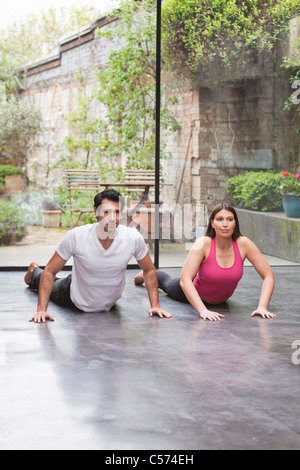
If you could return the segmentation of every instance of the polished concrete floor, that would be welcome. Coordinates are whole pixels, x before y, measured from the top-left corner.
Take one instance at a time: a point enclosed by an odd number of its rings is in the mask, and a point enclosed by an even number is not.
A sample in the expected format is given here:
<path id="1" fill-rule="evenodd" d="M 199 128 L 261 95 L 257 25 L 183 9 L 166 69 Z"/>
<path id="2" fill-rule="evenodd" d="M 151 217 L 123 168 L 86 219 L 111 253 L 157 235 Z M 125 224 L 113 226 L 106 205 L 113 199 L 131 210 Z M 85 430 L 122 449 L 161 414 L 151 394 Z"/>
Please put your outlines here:
<path id="1" fill-rule="evenodd" d="M 278 317 L 274 320 L 264 320 L 258 317 L 251 318 L 251 313 L 257 304 L 261 282 L 253 268 L 246 266 L 244 276 L 233 298 L 218 310 L 226 316 L 220 323 L 212 323 L 201 320 L 191 306 L 174 302 L 162 293 L 161 306 L 173 314 L 172 319 L 149 318 L 146 288 L 133 286 L 134 270 L 128 270 L 126 287 L 122 298 L 115 309 L 108 313 L 90 314 L 75 313 L 51 304 L 49 310 L 55 315 L 55 321 L 44 324 L 29 323 L 28 319 L 35 312 L 37 296 L 23 282 L 24 272 L 0 272 L 0 379 L 1 383 L 0 416 L 0 449 L 102 449 L 106 450 L 227 449 L 300 449 L 300 354 L 293 347 L 300 338 L 299 288 L 300 266 L 274 267 L 277 284 L 270 308 Z M 167 269 L 172 275 L 179 275 L 180 269 Z"/>

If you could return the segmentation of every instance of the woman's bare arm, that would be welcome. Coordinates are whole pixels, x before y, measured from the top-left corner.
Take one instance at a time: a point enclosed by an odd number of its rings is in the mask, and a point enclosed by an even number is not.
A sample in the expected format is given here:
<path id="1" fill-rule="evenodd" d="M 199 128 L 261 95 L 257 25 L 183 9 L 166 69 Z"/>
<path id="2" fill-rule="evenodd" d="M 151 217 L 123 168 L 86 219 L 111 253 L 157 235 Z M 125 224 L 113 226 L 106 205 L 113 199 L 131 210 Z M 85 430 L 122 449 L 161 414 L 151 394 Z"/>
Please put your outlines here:
<path id="1" fill-rule="evenodd" d="M 243 252 L 244 250 L 245 255 L 254 267 L 263 280 L 263 283 L 257 309 L 253 311 L 252 316 L 256 315 L 260 315 L 264 318 L 274 318 L 277 316 L 267 310 L 273 293 L 275 284 L 275 280 L 273 272 L 269 264 L 258 248 L 251 240 L 246 237 L 241 237 L 241 247 Z"/>
<path id="2" fill-rule="evenodd" d="M 201 263 L 205 260 L 206 254 L 209 250 L 210 240 L 206 237 L 200 237 L 195 243 L 189 253 L 182 269 L 180 281 L 180 284 L 187 298 L 190 303 L 204 320 L 208 319 L 212 321 L 217 321 L 224 316 L 215 312 L 208 310 L 199 295 L 193 283 L 195 277 Z"/>

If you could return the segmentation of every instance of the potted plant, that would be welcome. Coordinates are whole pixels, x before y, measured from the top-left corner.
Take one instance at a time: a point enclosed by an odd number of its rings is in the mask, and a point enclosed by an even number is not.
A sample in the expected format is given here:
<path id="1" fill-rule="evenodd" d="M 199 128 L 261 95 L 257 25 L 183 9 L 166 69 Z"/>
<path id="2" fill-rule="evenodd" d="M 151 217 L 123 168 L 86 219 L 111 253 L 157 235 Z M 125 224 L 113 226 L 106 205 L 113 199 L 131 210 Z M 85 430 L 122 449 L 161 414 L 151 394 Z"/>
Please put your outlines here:
<path id="1" fill-rule="evenodd" d="M 300 218 L 300 174 L 291 174 L 286 171 L 282 173 L 283 179 L 281 186 L 282 193 L 283 197 L 283 207 L 287 217 L 294 218 Z"/>
<path id="2" fill-rule="evenodd" d="M 41 214 L 42 212 L 42 225 L 45 227 L 59 227 L 60 225 L 60 219 L 62 211 L 62 210 L 55 198 L 50 196 L 46 196 L 43 200 Z"/>

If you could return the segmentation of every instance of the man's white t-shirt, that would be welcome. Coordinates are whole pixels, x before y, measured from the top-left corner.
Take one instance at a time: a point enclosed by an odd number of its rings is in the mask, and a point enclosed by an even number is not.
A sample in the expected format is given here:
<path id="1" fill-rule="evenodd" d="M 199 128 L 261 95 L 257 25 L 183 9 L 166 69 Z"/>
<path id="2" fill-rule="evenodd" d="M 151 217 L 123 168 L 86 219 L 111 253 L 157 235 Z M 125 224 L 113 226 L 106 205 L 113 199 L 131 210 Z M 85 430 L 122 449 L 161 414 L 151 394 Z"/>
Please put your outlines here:
<path id="1" fill-rule="evenodd" d="M 105 250 L 99 240 L 96 231 L 97 223 L 81 226 L 73 229 L 68 232 L 59 245 L 56 251 L 63 259 L 67 260 L 73 255 L 72 281 L 70 291 L 71 300 L 81 311 L 90 312 L 106 311 L 110 310 L 121 296 L 125 285 L 125 274 L 128 263 L 133 256 L 137 261 L 141 260 L 147 255 L 148 251 L 146 245 L 142 236 L 135 228 L 119 225 L 116 230 L 116 234 L 112 244 L 109 249 Z"/>

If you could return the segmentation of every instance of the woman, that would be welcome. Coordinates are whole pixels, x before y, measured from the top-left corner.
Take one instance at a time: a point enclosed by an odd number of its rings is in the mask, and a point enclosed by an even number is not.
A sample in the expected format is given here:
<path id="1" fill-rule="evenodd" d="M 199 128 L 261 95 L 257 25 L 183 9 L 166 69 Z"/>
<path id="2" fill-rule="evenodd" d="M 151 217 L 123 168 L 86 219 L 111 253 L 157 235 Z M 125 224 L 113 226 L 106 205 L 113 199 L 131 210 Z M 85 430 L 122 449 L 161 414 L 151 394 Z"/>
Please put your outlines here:
<path id="1" fill-rule="evenodd" d="M 268 307 L 273 291 L 275 282 L 273 273 L 268 263 L 254 243 L 246 237 L 241 235 L 238 218 L 235 209 L 227 203 L 221 203 L 215 207 L 210 217 L 206 235 L 197 240 L 188 255 L 183 267 L 180 279 L 173 279 L 164 272 L 157 271 L 159 287 L 171 297 L 180 301 L 188 301 L 196 310 L 204 320 L 218 321 L 224 316 L 207 308 L 205 304 L 217 304 L 225 302 L 232 296 L 243 274 L 243 262 L 247 257 L 263 280 L 261 294 L 257 308 L 251 315 L 260 315 L 264 318 L 275 318 L 276 316 L 268 311 Z M 135 285 L 143 284 L 142 272 L 135 277 Z"/>

